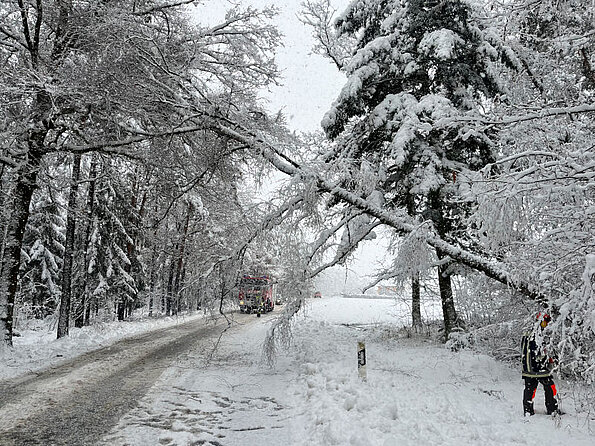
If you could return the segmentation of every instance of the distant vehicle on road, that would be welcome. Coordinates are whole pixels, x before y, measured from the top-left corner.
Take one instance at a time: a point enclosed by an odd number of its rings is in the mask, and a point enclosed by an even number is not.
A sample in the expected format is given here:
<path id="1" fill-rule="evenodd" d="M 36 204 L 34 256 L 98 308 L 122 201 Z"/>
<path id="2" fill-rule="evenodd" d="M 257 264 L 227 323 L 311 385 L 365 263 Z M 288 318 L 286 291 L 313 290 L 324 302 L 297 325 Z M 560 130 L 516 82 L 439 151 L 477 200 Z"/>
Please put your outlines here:
<path id="1" fill-rule="evenodd" d="M 322 295 L 320 291 L 316 291 L 314 294 L 314 298 L 322 298 Z"/>
<path id="2" fill-rule="evenodd" d="M 377 288 L 377 294 L 382 295 L 393 295 L 399 292 L 399 287 L 395 285 L 379 285 Z"/>

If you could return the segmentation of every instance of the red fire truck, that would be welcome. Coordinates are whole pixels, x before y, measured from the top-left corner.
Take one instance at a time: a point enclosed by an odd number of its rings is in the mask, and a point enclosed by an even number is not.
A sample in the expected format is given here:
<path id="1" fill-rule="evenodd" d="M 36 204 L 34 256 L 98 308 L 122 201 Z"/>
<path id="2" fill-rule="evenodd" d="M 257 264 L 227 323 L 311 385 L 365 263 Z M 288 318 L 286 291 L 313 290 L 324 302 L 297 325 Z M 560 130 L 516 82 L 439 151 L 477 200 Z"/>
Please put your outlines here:
<path id="1" fill-rule="evenodd" d="M 239 288 L 239 300 L 240 312 L 245 313 L 256 313 L 259 318 L 261 313 L 265 313 L 273 310 L 275 302 L 276 285 L 271 277 L 267 275 L 255 276 L 249 275 L 245 275 L 240 279 Z"/>

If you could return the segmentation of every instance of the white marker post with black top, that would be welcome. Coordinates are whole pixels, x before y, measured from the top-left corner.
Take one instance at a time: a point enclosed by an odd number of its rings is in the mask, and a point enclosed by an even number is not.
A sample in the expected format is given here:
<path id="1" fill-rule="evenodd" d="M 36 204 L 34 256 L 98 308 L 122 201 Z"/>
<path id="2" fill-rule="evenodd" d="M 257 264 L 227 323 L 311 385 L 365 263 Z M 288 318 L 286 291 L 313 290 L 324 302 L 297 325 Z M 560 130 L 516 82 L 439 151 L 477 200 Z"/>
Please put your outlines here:
<path id="1" fill-rule="evenodd" d="M 358 341 L 357 346 L 358 371 L 359 376 L 363 381 L 367 381 L 366 362 L 366 354 L 365 345 L 364 341 Z"/>

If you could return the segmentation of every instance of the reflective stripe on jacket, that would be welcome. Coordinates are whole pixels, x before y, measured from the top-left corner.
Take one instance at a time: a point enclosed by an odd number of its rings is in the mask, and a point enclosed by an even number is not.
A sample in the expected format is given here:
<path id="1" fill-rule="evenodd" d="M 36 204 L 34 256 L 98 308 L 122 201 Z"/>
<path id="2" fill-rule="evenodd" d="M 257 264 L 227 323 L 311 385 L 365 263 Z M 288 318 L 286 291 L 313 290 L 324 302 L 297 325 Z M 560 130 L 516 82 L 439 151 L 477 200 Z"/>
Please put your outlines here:
<path id="1" fill-rule="evenodd" d="M 522 377 L 538 378 L 547 377 L 552 375 L 552 371 L 548 367 L 548 357 L 537 350 L 539 350 L 535 338 L 535 334 L 527 334 L 523 335 L 521 343 Z"/>

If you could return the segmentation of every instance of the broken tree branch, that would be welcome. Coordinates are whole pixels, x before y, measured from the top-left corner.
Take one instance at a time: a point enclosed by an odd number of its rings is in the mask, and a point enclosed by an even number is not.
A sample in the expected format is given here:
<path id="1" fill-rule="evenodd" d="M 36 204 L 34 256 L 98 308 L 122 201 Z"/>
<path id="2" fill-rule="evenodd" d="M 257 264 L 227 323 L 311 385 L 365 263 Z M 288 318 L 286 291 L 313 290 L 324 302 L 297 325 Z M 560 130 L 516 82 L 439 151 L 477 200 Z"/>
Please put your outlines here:
<path id="1" fill-rule="evenodd" d="M 226 136 L 249 146 L 256 150 L 276 168 L 280 171 L 292 176 L 310 180 L 315 182 L 319 190 L 333 195 L 337 198 L 356 207 L 385 224 L 403 233 L 411 233 L 416 227 L 398 217 L 394 213 L 384 210 L 346 189 L 328 182 L 317 173 L 293 162 L 288 162 L 280 159 L 275 148 L 271 146 L 262 138 L 251 134 L 243 129 L 236 130 L 218 123 L 211 123 L 211 130 L 222 136 Z M 445 241 L 432 233 L 424 237 L 426 243 L 432 247 L 440 250 L 455 260 L 475 270 L 482 272 L 487 276 L 502 283 L 545 306 L 548 306 L 548 298 L 534 285 L 509 273 L 497 262 L 486 259 Z"/>

